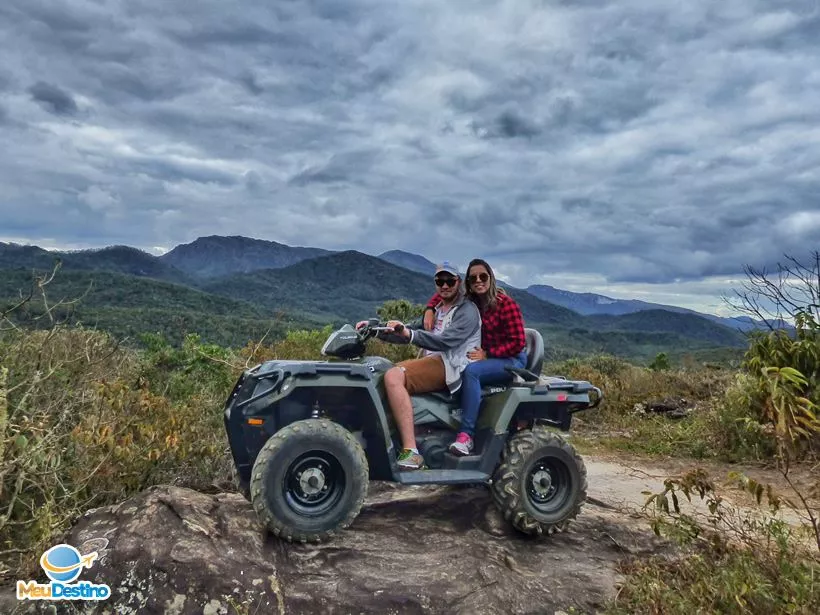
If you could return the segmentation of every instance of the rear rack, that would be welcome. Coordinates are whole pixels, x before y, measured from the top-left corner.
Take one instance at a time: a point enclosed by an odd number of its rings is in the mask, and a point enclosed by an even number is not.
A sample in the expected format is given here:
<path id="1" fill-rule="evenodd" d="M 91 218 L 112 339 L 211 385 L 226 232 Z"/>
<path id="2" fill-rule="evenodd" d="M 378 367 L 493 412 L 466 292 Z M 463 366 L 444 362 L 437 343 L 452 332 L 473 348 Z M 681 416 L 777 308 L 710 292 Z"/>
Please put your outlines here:
<path id="1" fill-rule="evenodd" d="M 579 395 L 594 392 L 595 399 L 582 409 L 592 409 L 600 405 L 603 399 L 602 391 L 587 381 L 579 381 L 569 380 L 562 376 L 550 376 L 538 375 L 529 370 L 511 367 L 505 367 L 507 371 L 513 374 L 514 385 L 532 389 L 532 395 L 544 395 L 551 391 L 558 390 L 565 391 L 573 395 Z"/>

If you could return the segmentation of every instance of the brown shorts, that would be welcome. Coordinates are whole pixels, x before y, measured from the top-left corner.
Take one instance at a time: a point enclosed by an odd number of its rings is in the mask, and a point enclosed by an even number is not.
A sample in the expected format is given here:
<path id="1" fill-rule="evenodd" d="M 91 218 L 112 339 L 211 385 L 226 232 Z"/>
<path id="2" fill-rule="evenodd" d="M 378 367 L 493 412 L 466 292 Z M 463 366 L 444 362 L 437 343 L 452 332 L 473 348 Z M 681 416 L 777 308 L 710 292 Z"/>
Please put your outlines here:
<path id="1" fill-rule="evenodd" d="M 404 370 L 406 382 L 405 386 L 409 394 L 423 393 L 441 390 L 446 388 L 446 383 L 445 368 L 441 358 L 437 355 L 402 361 L 396 365 Z"/>

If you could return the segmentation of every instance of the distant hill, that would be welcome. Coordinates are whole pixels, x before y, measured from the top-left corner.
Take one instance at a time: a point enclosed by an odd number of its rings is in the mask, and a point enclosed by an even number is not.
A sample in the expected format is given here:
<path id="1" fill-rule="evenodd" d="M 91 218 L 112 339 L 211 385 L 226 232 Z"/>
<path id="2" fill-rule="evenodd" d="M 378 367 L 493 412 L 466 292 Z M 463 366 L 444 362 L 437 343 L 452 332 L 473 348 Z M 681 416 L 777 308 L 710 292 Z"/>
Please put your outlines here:
<path id="1" fill-rule="evenodd" d="M 403 268 L 430 276 L 434 275 L 436 268 L 436 264 L 424 257 L 420 255 L 399 250 L 392 250 L 382 253 L 377 257 L 381 259 Z"/>
<path id="2" fill-rule="evenodd" d="M 552 302 L 572 310 L 583 315 L 595 315 L 599 314 L 620 315 L 632 313 L 644 309 L 652 309 L 659 306 L 638 300 L 620 300 L 593 293 L 577 293 L 560 289 L 547 285 L 530 285 L 526 290 L 532 294 L 544 300 Z"/>
<path id="3" fill-rule="evenodd" d="M 149 254 L 138 249 L 126 246 L 114 246 L 93 250 L 71 251 L 48 251 L 35 246 L 26 246 L 0 242 L 0 269 L 50 271 L 58 260 L 62 261 L 61 268 L 65 271 L 107 271 L 172 282 L 183 283 L 187 281 L 185 273 Z"/>
<path id="4" fill-rule="evenodd" d="M 197 278 L 213 278 L 236 273 L 245 273 L 263 269 L 282 268 L 295 264 L 303 260 L 333 253 L 324 249 L 305 247 L 293 247 L 275 242 L 238 236 L 209 236 L 199 238 L 190 243 L 179 245 L 159 258 L 163 262 Z"/>
<path id="5" fill-rule="evenodd" d="M 716 315 L 703 313 L 683 307 L 654 303 L 637 300 L 616 299 L 595 293 L 578 293 L 560 289 L 547 285 L 530 285 L 526 290 L 530 293 L 544 300 L 565 307 L 583 315 L 611 315 L 615 316 L 635 313 L 641 311 L 658 309 L 683 314 L 694 314 L 739 331 L 750 331 L 766 326 L 763 322 L 756 321 L 748 317 L 721 317 Z"/>
<path id="6" fill-rule="evenodd" d="M 655 309 L 617 316 L 603 315 L 587 316 L 586 320 L 599 330 L 618 331 L 636 331 L 666 333 L 674 333 L 687 338 L 724 346 L 743 346 L 747 342 L 743 334 L 730 328 L 695 314 L 673 313 L 659 309 Z"/>

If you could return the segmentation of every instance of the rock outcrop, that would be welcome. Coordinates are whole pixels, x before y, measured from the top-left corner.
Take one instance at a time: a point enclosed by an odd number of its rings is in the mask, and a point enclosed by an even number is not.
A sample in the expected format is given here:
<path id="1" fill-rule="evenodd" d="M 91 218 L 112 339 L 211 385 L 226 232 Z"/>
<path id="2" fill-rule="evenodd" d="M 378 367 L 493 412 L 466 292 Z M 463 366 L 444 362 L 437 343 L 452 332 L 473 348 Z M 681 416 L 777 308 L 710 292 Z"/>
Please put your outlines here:
<path id="1" fill-rule="evenodd" d="M 18 603 L 16 612 L 97 613 L 125 614 L 160 613 L 172 615 L 356 613 L 552 613 L 563 611 L 595 612 L 615 591 L 618 578 L 615 565 L 625 554 L 653 551 L 658 545 L 644 527 L 632 527 L 616 512 L 589 503 L 567 532 L 536 540 L 517 533 L 501 518 L 484 487 L 401 487 L 388 483 L 372 483 L 367 503 L 354 524 L 331 541 L 318 545 L 285 544 L 262 529 L 250 505 L 238 493 L 206 494 L 175 487 L 156 487 L 116 506 L 90 511 L 73 529 L 67 540 L 84 554 L 96 550 L 100 558 L 79 579 L 110 585 L 112 598 L 98 603 Z"/>

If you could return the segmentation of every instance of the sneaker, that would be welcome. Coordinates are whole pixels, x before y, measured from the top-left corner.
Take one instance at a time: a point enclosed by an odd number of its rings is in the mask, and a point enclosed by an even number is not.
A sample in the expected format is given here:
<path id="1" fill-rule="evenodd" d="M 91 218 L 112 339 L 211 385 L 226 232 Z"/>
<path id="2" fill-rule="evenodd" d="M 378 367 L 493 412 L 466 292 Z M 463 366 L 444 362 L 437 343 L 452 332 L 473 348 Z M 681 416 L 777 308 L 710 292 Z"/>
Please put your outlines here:
<path id="1" fill-rule="evenodd" d="M 424 462 L 423 456 L 408 449 L 403 449 L 398 457 L 398 465 L 400 469 L 413 470 L 419 469 L 423 466 Z"/>
<path id="2" fill-rule="evenodd" d="M 464 456 L 468 455 L 472 452 L 474 445 L 472 437 L 461 431 L 457 436 L 455 441 L 450 445 L 449 450 L 455 454 Z"/>

